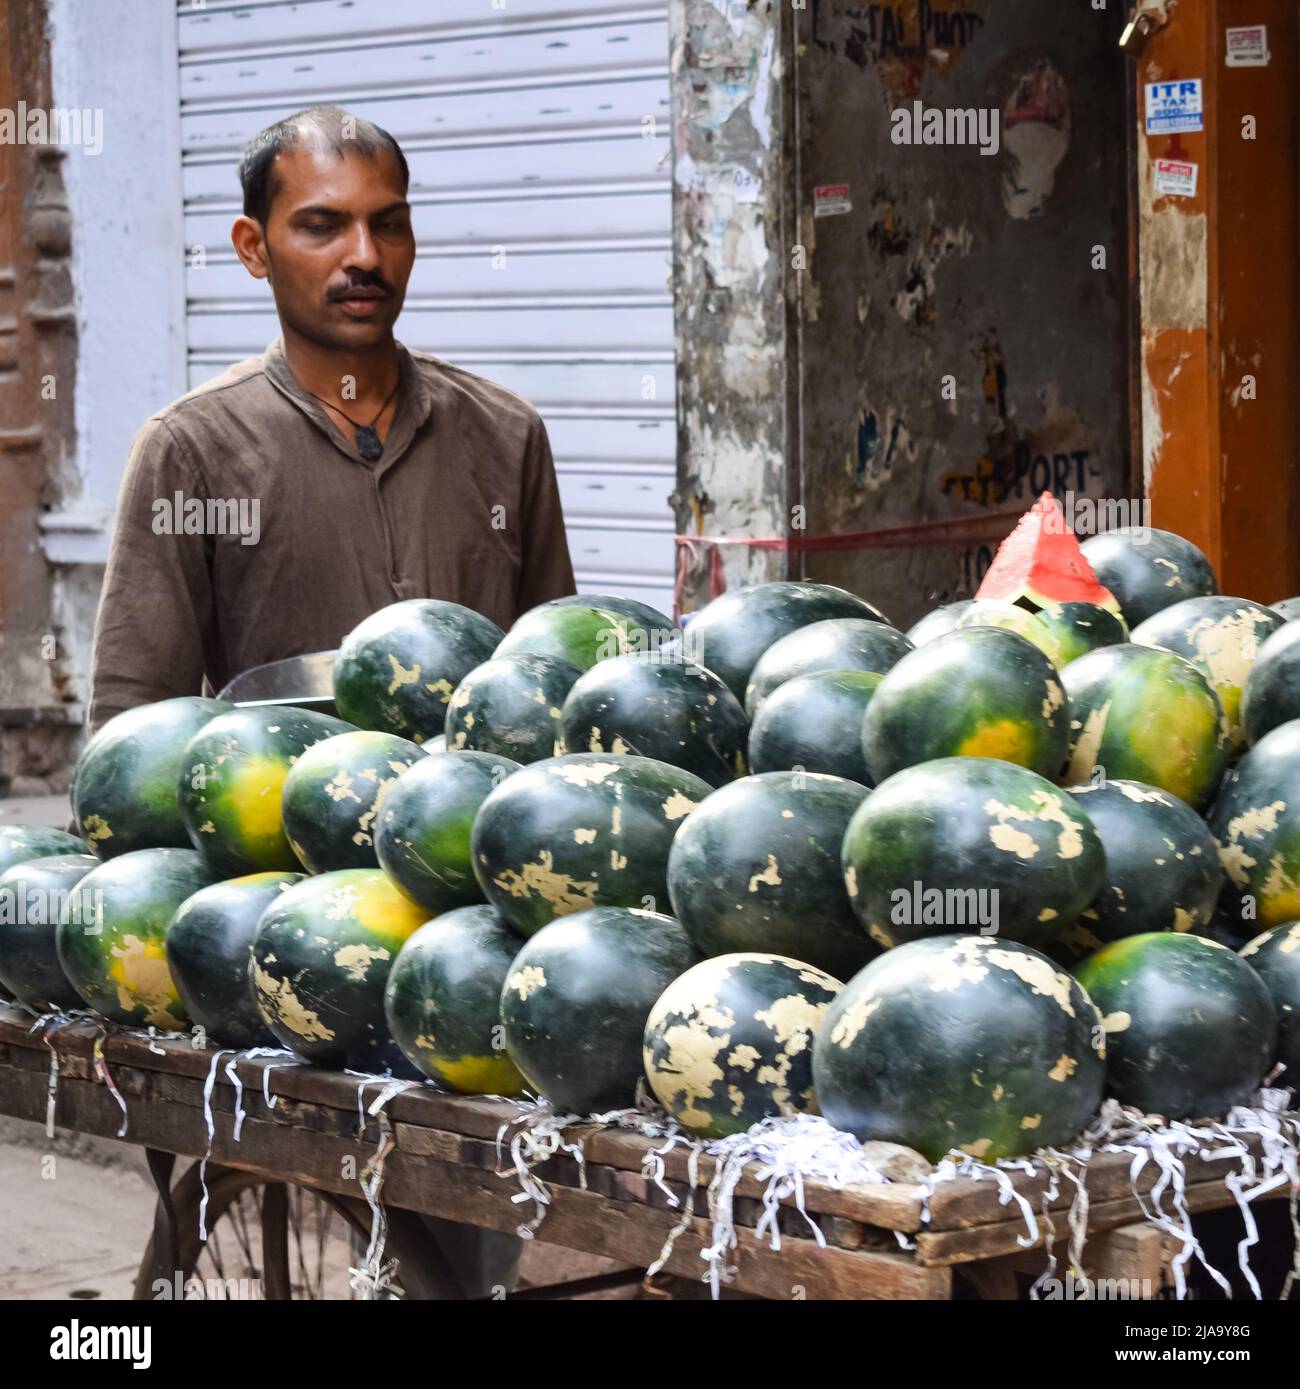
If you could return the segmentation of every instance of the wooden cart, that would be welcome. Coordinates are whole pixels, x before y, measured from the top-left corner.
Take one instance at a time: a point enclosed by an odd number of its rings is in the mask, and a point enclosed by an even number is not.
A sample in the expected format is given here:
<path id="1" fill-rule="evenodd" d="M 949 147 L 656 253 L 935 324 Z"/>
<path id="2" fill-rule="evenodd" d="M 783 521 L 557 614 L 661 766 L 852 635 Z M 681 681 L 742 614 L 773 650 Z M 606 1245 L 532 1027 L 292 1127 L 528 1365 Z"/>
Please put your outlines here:
<path id="1" fill-rule="evenodd" d="M 136 1292 L 149 1298 L 158 1278 L 190 1277 L 202 1254 L 197 1215 L 202 1192 L 197 1163 L 173 1183 L 174 1158 L 208 1159 L 206 1221 L 211 1230 L 242 1201 L 255 1203 L 258 1219 L 246 1226 L 246 1260 L 268 1298 L 300 1294 L 287 1237 L 296 1201 L 310 1192 L 366 1239 L 374 1213 L 362 1190 L 383 1150 L 381 1199 L 388 1218 L 387 1256 L 398 1260 L 396 1280 L 407 1296 L 433 1296 L 439 1271 L 424 1268 L 413 1212 L 513 1233 L 535 1213 L 497 1136 L 520 1114 L 510 1102 L 450 1096 L 422 1086 L 392 1094 L 377 1115 L 361 1112 L 379 1096 L 383 1080 L 368 1081 L 359 1099 L 359 1078 L 277 1060 L 225 1053 L 214 1069 L 212 1051 L 81 1020 L 61 1023 L 47 1039 L 22 1010 L 0 1004 L 0 1112 L 28 1120 L 56 1126 L 145 1146 L 162 1194 Z M 997 1182 L 958 1177 L 934 1187 L 895 1182 L 841 1188 L 807 1183 L 803 1206 L 822 1234 L 819 1244 L 802 1212 L 781 1211 L 779 1250 L 756 1232 L 765 1186 L 747 1175 L 736 1189 L 730 1294 L 775 1299 L 942 1299 L 954 1296 L 1015 1297 L 1047 1265 L 1042 1243 L 1051 1234 L 1064 1255 L 1072 1184 L 1066 1180 L 1055 1202 L 1045 1202 L 1047 1171 L 1038 1163 L 1036 1172 L 1013 1172 L 1011 1182 L 1037 1214 L 1038 1241 L 1027 1248 L 1028 1223 L 1018 1202 L 1002 1203 Z M 688 1187 L 688 1152 L 668 1151 L 659 1183 L 643 1174 L 647 1152 L 663 1144 L 630 1132 L 589 1126 L 566 1135 L 582 1141 L 583 1163 L 563 1151 L 533 1170 L 548 1192 L 540 1240 L 617 1260 L 637 1282 L 676 1232 L 658 1287 L 698 1289 L 713 1236 L 702 1188 L 695 1191 L 693 1217 L 682 1218 Z M 1085 1269 L 1152 1294 L 1164 1284 L 1173 1243 L 1142 1215 L 1140 1199 L 1157 1178 L 1153 1168 L 1131 1185 L 1127 1156 L 1098 1154 L 1083 1173 L 1089 1197 Z M 1189 1158 L 1184 1202 L 1191 1212 L 1232 1205 L 1222 1164 Z M 712 1164 L 705 1158 L 694 1173 L 698 1184 L 708 1184 Z M 57 1056 L 57 1084 L 51 1084 L 51 1057 Z M 235 1138 L 236 1101 L 244 1116 Z"/>

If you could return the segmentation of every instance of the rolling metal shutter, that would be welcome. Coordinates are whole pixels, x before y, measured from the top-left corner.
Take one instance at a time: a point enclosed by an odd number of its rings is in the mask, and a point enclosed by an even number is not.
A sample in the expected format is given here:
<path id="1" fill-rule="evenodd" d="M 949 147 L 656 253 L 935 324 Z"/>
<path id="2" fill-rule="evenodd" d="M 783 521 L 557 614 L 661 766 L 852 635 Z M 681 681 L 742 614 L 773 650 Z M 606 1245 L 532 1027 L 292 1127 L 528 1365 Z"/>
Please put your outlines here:
<path id="1" fill-rule="evenodd" d="M 667 609 L 671 604 L 673 545 L 669 507 L 675 460 L 667 2 L 518 0 L 245 0 L 239 4 L 179 2 L 178 15 L 190 385 L 199 385 L 238 359 L 256 354 L 279 332 L 268 288 L 246 274 L 229 245 L 229 224 L 240 209 L 237 164 L 240 147 L 256 131 L 307 105 L 336 103 L 385 127 L 401 142 L 410 166 L 417 258 L 398 331 L 401 340 L 497 381 L 533 401 L 545 419 L 555 454 L 580 590 L 621 592 Z"/>

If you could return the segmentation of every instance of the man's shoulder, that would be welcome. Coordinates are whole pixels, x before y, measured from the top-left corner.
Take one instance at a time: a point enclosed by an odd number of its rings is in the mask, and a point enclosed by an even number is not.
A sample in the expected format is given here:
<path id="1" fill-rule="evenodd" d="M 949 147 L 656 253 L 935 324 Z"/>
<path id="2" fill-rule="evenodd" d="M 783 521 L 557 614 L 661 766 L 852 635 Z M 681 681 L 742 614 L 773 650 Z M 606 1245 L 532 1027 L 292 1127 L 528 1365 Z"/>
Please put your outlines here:
<path id="1" fill-rule="evenodd" d="M 407 348 L 409 355 L 424 378 L 438 391 L 448 392 L 461 404 L 469 408 L 481 410 L 507 428 L 513 427 L 526 434 L 541 424 L 540 416 L 534 406 L 524 398 L 497 383 L 430 354 Z"/>
<path id="2" fill-rule="evenodd" d="M 147 424 L 159 422 L 172 427 L 186 426 L 201 422 L 214 414 L 229 411 L 245 412 L 254 399 L 270 388 L 266 375 L 264 357 L 260 354 L 232 364 L 217 376 L 193 388 L 151 415 Z"/>

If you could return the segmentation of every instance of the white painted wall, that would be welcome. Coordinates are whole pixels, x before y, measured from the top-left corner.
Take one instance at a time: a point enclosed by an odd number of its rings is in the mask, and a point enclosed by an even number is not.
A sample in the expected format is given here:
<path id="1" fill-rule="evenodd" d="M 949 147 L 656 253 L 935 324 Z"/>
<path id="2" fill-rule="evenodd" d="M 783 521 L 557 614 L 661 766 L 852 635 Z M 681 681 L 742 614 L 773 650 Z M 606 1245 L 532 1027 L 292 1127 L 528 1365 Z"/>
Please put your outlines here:
<path id="1" fill-rule="evenodd" d="M 45 552 L 56 563 L 102 563 L 107 553 L 108 529 L 125 460 L 135 433 L 149 415 L 187 390 L 177 30 L 175 0 L 135 0 L 121 4 L 88 3 L 84 0 L 49 0 L 53 99 L 56 106 L 102 110 L 103 148 L 96 156 L 73 147 L 62 164 L 73 229 L 72 259 L 78 332 L 75 469 L 81 480 L 81 496 L 43 521 Z"/>

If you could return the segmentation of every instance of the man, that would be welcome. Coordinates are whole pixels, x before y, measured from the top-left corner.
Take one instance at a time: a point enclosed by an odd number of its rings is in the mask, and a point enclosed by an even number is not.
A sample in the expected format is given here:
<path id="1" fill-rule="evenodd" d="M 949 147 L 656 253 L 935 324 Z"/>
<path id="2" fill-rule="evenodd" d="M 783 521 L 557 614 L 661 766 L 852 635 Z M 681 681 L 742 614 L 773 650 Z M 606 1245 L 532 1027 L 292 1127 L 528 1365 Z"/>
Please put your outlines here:
<path id="1" fill-rule="evenodd" d="M 524 609 L 574 590 L 548 436 L 534 409 L 504 388 L 399 344 L 392 335 L 415 257 L 405 157 L 386 131 L 335 108 L 313 108 L 260 132 L 245 149 L 241 171 L 245 210 L 232 227 L 233 246 L 250 275 L 270 282 L 283 335 L 262 356 L 244 361 L 153 415 L 139 432 L 128 461 L 97 623 L 92 665 L 91 731 L 124 709 L 162 698 L 220 688 L 235 674 L 268 661 L 332 647 L 369 613 L 405 598 L 435 597 L 463 603 L 506 628 Z"/>
<path id="2" fill-rule="evenodd" d="M 502 387 L 398 344 L 393 333 L 415 257 L 405 157 L 387 132 L 334 108 L 313 108 L 260 132 L 245 149 L 241 171 L 245 210 L 231 229 L 235 250 L 251 275 L 270 282 L 283 336 L 260 357 L 244 361 L 150 417 L 135 440 L 124 479 L 94 643 L 90 727 L 145 702 L 222 687 L 235 674 L 264 662 L 331 647 L 368 614 L 404 598 L 435 597 L 464 603 L 506 628 L 521 611 L 574 590 L 548 436 L 534 409 Z M 519 1241 L 443 1221 L 427 1221 L 433 1281 L 447 1293 L 484 1296 L 513 1280 Z"/>

